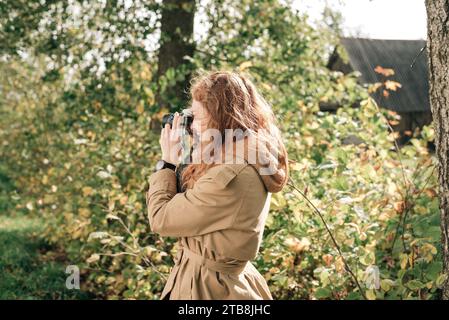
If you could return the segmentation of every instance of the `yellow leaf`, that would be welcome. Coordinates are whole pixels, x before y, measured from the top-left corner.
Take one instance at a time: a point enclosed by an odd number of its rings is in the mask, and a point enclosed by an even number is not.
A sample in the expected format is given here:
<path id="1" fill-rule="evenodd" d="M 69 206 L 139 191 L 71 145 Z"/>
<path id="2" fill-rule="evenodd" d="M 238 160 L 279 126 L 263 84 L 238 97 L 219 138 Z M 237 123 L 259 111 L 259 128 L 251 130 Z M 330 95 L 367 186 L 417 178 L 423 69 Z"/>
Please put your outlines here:
<path id="1" fill-rule="evenodd" d="M 390 110 L 387 111 L 388 114 L 396 119 L 400 119 L 400 116 L 397 112 Z"/>
<path id="2" fill-rule="evenodd" d="M 395 91 L 398 89 L 396 88 L 401 88 L 402 86 L 401 84 L 395 81 L 389 80 L 388 79 L 385 83 L 385 86 L 388 90 Z"/>
<path id="3" fill-rule="evenodd" d="M 311 243 L 310 242 L 307 238 L 302 238 L 300 241 L 298 238 L 291 236 L 284 241 L 284 244 L 292 251 L 298 253 L 303 251 L 307 251 L 309 248 Z"/>
<path id="4" fill-rule="evenodd" d="M 78 211 L 80 216 L 84 217 L 86 218 L 90 216 L 90 210 L 86 208 L 80 208 Z"/>
<path id="5" fill-rule="evenodd" d="M 366 296 L 368 300 L 376 300 L 376 295 L 374 291 L 374 290 L 371 289 L 366 291 Z"/>
<path id="6" fill-rule="evenodd" d="M 395 202 L 393 205 L 395 210 L 399 213 L 402 213 L 404 211 L 405 207 L 405 202 L 403 201 L 398 201 L 400 202 Z"/>
<path id="7" fill-rule="evenodd" d="M 114 200 L 110 200 L 108 204 L 108 207 L 110 211 L 113 211 L 115 208 L 115 202 Z"/>
<path id="8" fill-rule="evenodd" d="M 84 196 L 88 196 L 92 194 L 93 192 L 93 188 L 92 188 L 88 186 L 84 187 L 83 186 L 82 191 Z"/>
<path id="9" fill-rule="evenodd" d="M 152 254 L 158 250 L 153 247 L 149 246 L 148 246 L 144 248 L 145 250 L 146 255 L 151 258 Z"/>
<path id="10" fill-rule="evenodd" d="M 434 189 L 430 188 L 426 188 L 428 189 L 425 189 L 425 192 L 428 197 L 433 198 L 437 197 L 438 194 L 437 193 Z"/>
<path id="11" fill-rule="evenodd" d="M 310 147 L 314 145 L 314 137 L 312 136 L 306 136 L 303 138 L 307 145 Z"/>
<path id="12" fill-rule="evenodd" d="M 389 120 L 390 125 L 395 126 L 399 124 L 400 122 L 396 120 Z"/>
<path id="13" fill-rule="evenodd" d="M 147 96 L 147 101 L 148 105 L 152 106 L 155 102 L 155 97 L 152 91 L 150 89 L 149 92 L 147 94 L 148 98 Z"/>
<path id="14" fill-rule="evenodd" d="M 28 202 L 26 205 L 26 208 L 31 211 L 34 209 L 33 204 L 32 202 Z"/>
<path id="15" fill-rule="evenodd" d="M 98 261 L 100 258 L 101 257 L 97 254 L 93 254 L 85 261 L 90 264 L 91 263 Z"/>
<path id="16" fill-rule="evenodd" d="M 121 197 L 119 201 L 121 205 L 125 205 L 127 202 L 128 198 L 129 197 L 125 195 Z"/>
<path id="17" fill-rule="evenodd" d="M 260 85 L 266 90 L 271 90 L 271 86 L 269 84 L 263 83 Z"/>
<path id="18" fill-rule="evenodd" d="M 374 252 L 367 252 L 366 254 L 361 256 L 359 259 L 361 263 L 367 266 L 371 265 L 375 263 L 375 256 Z"/>
<path id="19" fill-rule="evenodd" d="M 398 132 L 392 132 L 388 135 L 391 141 L 392 141 L 396 139 L 400 138 L 400 133 Z"/>
<path id="20" fill-rule="evenodd" d="M 378 82 L 376 83 L 374 83 L 371 87 L 370 85 L 369 92 L 370 93 L 372 93 L 377 91 L 382 85 L 382 83 Z"/>
<path id="21" fill-rule="evenodd" d="M 389 279 L 383 279 L 383 281 L 382 279 L 380 283 L 382 290 L 384 290 L 386 292 L 390 290 L 391 288 L 392 281 Z"/>
<path id="22" fill-rule="evenodd" d="M 148 65 L 149 64 L 144 64 L 140 73 L 140 76 L 142 80 L 147 80 L 147 81 L 151 80 L 151 71 Z"/>
<path id="23" fill-rule="evenodd" d="M 251 61 L 246 61 L 242 63 L 239 66 L 239 70 L 242 71 L 252 66 L 253 65 Z"/>
<path id="24" fill-rule="evenodd" d="M 344 271 L 345 269 L 345 267 L 343 259 L 340 256 L 336 258 L 335 267 L 336 267 L 336 271 L 340 273 Z"/>
<path id="25" fill-rule="evenodd" d="M 393 69 L 385 68 L 384 68 L 380 66 L 375 66 L 377 67 L 373 70 L 377 73 L 384 75 L 386 77 L 388 77 L 394 75 L 395 73 Z"/>
<path id="26" fill-rule="evenodd" d="M 137 110 L 136 110 L 138 114 L 142 114 L 144 111 L 144 101 L 142 100 L 140 100 L 137 107 Z"/>
<path id="27" fill-rule="evenodd" d="M 400 263 L 401 269 L 405 269 L 407 267 L 408 261 L 408 255 L 406 254 L 401 254 L 400 257 Z"/>
<path id="28" fill-rule="evenodd" d="M 333 256 L 329 254 L 326 254 L 322 256 L 322 258 L 326 265 L 327 266 L 329 267 L 331 264 L 333 260 Z"/>

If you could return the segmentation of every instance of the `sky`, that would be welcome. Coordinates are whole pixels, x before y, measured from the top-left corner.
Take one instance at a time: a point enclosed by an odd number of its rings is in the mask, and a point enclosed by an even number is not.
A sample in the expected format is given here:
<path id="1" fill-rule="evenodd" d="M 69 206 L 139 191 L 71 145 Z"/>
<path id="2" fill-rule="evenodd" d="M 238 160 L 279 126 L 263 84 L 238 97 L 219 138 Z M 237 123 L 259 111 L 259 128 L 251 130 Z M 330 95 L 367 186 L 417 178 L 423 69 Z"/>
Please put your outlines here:
<path id="1" fill-rule="evenodd" d="M 338 9 L 341 11 L 344 19 L 343 27 L 345 35 L 381 39 L 426 39 L 426 13 L 424 0 L 327 0 L 329 5 Z M 301 12 L 306 12 L 312 20 L 319 19 L 326 0 L 293 0 L 293 7 Z"/>

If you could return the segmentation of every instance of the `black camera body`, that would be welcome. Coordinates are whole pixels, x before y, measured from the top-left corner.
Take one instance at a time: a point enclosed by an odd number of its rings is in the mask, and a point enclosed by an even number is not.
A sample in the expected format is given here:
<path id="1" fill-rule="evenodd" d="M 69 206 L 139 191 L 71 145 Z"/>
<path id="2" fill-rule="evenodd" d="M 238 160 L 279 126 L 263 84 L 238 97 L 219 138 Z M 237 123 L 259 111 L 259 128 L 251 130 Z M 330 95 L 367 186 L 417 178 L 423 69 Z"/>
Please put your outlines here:
<path id="1" fill-rule="evenodd" d="M 191 127 L 193 120 L 193 115 L 191 109 L 183 109 L 181 113 L 181 121 L 180 126 L 183 131 L 183 135 L 185 139 L 182 139 L 182 143 L 185 155 L 191 161 L 191 154 L 192 146 L 187 143 L 186 139 L 189 140 L 188 135 L 193 136 L 193 132 Z M 186 167 L 185 158 L 184 161 L 179 164 L 175 170 L 177 183 L 177 192 L 182 192 L 186 191 L 182 187 L 181 179 L 183 169 Z M 166 114 L 162 117 L 162 121 L 161 125 L 163 129 L 167 123 L 172 128 L 174 117 L 174 113 L 170 113 Z"/>
<path id="2" fill-rule="evenodd" d="M 193 121 L 193 115 L 190 109 L 183 109 L 181 113 L 181 127 L 182 129 L 186 129 L 189 135 L 192 135 L 192 132 L 191 125 Z M 174 114 L 172 113 L 168 113 L 170 114 L 166 114 L 162 117 L 162 121 L 161 125 L 163 129 L 167 123 L 172 127 L 174 118 Z"/>

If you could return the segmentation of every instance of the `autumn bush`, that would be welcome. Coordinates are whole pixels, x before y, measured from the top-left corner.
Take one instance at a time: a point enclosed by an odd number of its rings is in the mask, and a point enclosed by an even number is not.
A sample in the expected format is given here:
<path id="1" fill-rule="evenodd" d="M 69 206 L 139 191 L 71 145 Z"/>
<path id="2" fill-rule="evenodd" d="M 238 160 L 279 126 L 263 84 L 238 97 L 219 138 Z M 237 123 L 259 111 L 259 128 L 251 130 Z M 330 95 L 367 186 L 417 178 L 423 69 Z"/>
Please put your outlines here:
<path id="1" fill-rule="evenodd" d="M 310 27 L 306 19 L 279 5 L 262 1 L 247 15 L 226 16 L 221 19 L 223 32 L 229 32 L 238 21 L 242 37 L 223 38 L 223 34 L 211 32 L 198 46 L 198 53 L 190 59 L 198 69 L 234 69 L 248 74 L 274 108 L 290 154 L 291 183 L 281 193 L 273 195 L 260 254 L 253 263 L 269 283 L 274 299 L 436 299 L 442 282 L 439 240 L 439 217 L 436 193 L 435 161 L 426 144 L 433 139 L 433 130 L 429 127 L 414 133 L 409 142 L 399 149 L 395 144 L 395 134 L 390 132 L 389 124 L 399 116 L 380 108 L 368 95 L 368 88 L 359 85 L 354 74 L 346 75 L 326 69 L 326 58 L 336 38 L 330 33 Z M 80 266 L 82 274 L 81 289 L 94 293 L 98 298 L 117 299 L 159 299 L 176 252 L 175 238 L 162 238 L 150 231 L 146 215 L 145 196 L 149 176 L 159 155 L 157 122 L 168 108 L 155 102 L 156 91 L 181 77 L 174 68 L 158 82 L 153 79 L 158 65 L 135 52 L 126 60 L 109 64 L 101 77 L 85 71 L 73 75 L 63 68 L 49 72 L 46 58 L 39 55 L 29 59 L 11 58 L 0 62 L 0 68 L 11 80 L 2 79 L 2 91 L 11 93 L 0 99 L 0 174 L 2 189 L 0 206 L 6 213 L 16 211 L 43 217 L 46 222 L 45 238 L 65 252 L 69 261 Z M 332 101 L 342 105 L 335 113 L 320 112 L 319 103 Z M 259 46 L 260 50 L 241 53 L 241 47 Z"/>

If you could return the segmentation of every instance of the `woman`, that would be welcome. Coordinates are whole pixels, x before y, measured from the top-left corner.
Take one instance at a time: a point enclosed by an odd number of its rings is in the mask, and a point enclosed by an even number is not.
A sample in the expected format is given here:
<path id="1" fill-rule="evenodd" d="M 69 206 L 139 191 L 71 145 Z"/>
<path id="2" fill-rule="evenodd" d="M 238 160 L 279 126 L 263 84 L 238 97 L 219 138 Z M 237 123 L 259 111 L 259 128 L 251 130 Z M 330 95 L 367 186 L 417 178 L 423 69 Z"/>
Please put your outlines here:
<path id="1" fill-rule="evenodd" d="M 193 122 L 191 127 L 195 137 L 200 138 L 193 147 L 192 160 L 182 172 L 182 185 L 186 191 L 177 193 L 175 168 L 181 161 L 178 153 L 180 116 L 175 114 L 172 128 L 167 124 L 162 131 L 160 140 L 163 164 L 150 178 L 150 185 L 147 195 L 148 214 L 151 230 L 163 236 L 179 237 L 179 246 L 174 266 L 162 294 L 161 299 L 272 299 L 267 283 L 251 262 L 256 256 L 261 243 L 265 221 L 269 211 L 271 193 L 278 192 L 284 187 L 288 179 L 287 153 L 270 106 L 258 92 L 252 82 L 244 75 L 228 71 L 212 71 L 195 77 L 191 87 Z M 211 135 L 204 134 L 210 130 L 221 135 L 221 139 L 216 140 L 213 150 L 206 148 Z M 225 139 L 226 133 L 230 129 L 245 133 L 232 139 Z M 255 149 L 258 156 L 250 156 Z"/>

